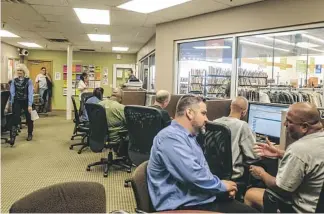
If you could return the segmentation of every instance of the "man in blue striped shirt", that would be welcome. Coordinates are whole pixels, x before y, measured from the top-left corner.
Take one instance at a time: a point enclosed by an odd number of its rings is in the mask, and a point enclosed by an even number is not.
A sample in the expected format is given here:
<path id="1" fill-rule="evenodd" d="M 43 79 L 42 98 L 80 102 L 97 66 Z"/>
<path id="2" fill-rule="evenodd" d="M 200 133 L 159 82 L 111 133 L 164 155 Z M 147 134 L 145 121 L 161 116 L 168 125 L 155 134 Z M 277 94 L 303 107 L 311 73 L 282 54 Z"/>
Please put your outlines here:
<path id="1" fill-rule="evenodd" d="M 191 95 L 186 95 L 179 100 L 176 110 L 176 116 L 170 125 L 158 133 L 154 140 L 149 161 L 147 170 L 148 176 L 147 180 L 149 192 L 153 206 L 157 211 L 181 209 L 200 210 L 207 210 L 221 212 L 255 212 L 254 210 L 239 202 L 232 199 L 222 201 L 216 198 L 216 194 L 228 192 L 228 196 L 232 198 L 236 195 L 237 187 L 234 182 L 230 181 L 221 180 L 216 176 L 211 173 L 203 153 L 199 145 L 196 140 L 196 136 L 200 129 L 203 128 L 207 120 L 207 108 L 202 98 Z"/>

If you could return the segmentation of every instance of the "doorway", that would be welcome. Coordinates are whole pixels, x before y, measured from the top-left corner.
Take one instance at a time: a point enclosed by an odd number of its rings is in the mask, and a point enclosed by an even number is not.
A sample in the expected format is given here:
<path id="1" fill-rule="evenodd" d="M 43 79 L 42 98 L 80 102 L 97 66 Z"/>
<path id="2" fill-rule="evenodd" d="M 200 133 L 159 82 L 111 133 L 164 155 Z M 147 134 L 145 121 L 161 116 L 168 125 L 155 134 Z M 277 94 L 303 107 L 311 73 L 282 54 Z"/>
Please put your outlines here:
<path id="1" fill-rule="evenodd" d="M 45 67 L 47 72 L 52 80 L 53 83 L 53 74 L 52 65 L 52 61 L 33 60 L 32 60 L 28 60 L 27 65 L 27 66 L 29 70 L 29 77 L 32 81 L 35 86 L 35 81 L 36 77 L 40 72 L 42 67 Z M 48 102 L 48 111 L 51 111 L 52 109 L 52 99 L 49 99 Z"/>

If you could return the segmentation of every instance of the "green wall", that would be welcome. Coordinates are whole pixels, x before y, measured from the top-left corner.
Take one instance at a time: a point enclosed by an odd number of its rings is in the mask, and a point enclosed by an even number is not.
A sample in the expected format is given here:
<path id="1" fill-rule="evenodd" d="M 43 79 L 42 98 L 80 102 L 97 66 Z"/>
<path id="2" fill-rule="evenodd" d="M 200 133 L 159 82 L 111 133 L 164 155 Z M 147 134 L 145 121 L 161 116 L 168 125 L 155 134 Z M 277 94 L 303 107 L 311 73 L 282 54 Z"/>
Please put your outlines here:
<path id="1" fill-rule="evenodd" d="M 64 83 L 63 78 L 63 65 L 67 64 L 67 51 L 53 51 L 35 50 L 31 50 L 29 53 L 28 60 L 36 60 L 53 61 L 53 71 L 51 72 L 53 79 L 54 83 L 53 104 L 52 109 L 66 109 L 66 96 L 63 96 L 63 87 Z M 110 53 L 95 53 L 77 52 L 73 52 L 73 64 L 91 64 L 104 67 L 108 67 L 109 71 L 108 82 L 109 80 L 108 86 L 102 86 L 105 90 L 104 94 L 106 96 L 111 94 L 112 88 L 109 86 L 112 85 L 113 71 L 113 64 L 136 64 L 136 54 L 122 54 L 122 59 L 118 60 L 116 58 L 116 54 Z M 61 80 L 54 80 L 55 72 L 61 72 Z M 77 101 L 79 97 L 75 97 Z"/>

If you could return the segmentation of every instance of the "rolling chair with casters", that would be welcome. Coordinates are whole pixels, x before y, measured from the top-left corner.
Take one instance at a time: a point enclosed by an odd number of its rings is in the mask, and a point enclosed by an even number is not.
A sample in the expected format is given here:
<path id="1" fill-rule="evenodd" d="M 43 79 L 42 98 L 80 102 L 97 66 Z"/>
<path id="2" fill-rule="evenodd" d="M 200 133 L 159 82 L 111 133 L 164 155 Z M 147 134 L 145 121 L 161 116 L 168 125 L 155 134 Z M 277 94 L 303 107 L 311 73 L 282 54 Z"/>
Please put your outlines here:
<path id="1" fill-rule="evenodd" d="M 145 161 L 149 160 L 150 152 L 151 148 L 153 144 L 154 137 L 158 134 L 158 132 L 164 128 L 163 123 L 161 111 L 155 108 L 143 106 L 128 105 L 130 106 L 125 106 L 125 110 L 126 126 L 128 131 L 129 137 L 129 141 L 128 154 L 129 158 L 136 167 Z M 125 188 L 129 186 L 130 179 L 126 179 L 124 183 Z"/>
<path id="2" fill-rule="evenodd" d="M 206 126 L 206 131 L 204 135 L 200 139 L 204 141 L 198 144 L 203 145 L 203 149 L 206 160 L 213 175 L 217 175 L 221 179 L 234 181 L 238 187 L 237 199 L 242 201 L 245 193 L 249 184 L 249 172 L 248 167 L 253 164 L 255 164 L 258 162 L 253 160 L 244 162 L 242 165 L 245 169 L 244 171 L 245 173 L 242 177 L 236 180 L 232 178 L 233 169 L 232 162 L 231 134 L 230 129 L 225 125 L 218 123 L 212 122 L 207 122 L 205 128 Z"/>
<path id="3" fill-rule="evenodd" d="M 99 161 L 88 165 L 86 169 L 88 172 L 92 166 L 104 165 L 104 177 L 107 177 L 109 168 L 114 165 L 124 168 L 130 173 L 131 166 L 125 164 L 125 157 L 118 157 L 113 160 L 113 149 L 117 149 L 120 143 L 121 142 L 114 142 L 109 140 L 109 134 L 108 130 L 109 128 L 107 123 L 106 114 L 104 107 L 98 104 L 86 103 L 85 107 L 88 114 L 90 125 L 89 124 L 90 131 L 88 139 L 90 148 L 93 152 L 97 153 L 102 152 L 105 148 L 109 150 L 107 158 L 103 158 Z"/>
<path id="4" fill-rule="evenodd" d="M 79 143 L 72 144 L 69 148 L 71 150 L 72 150 L 74 146 L 83 146 L 78 150 L 78 154 L 81 154 L 82 150 L 87 147 L 89 146 L 88 139 L 86 139 L 89 135 L 89 128 L 84 125 L 80 122 L 79 114 L 77 108 L 75 100 L 73 96 L 71 96 L 72 101 L 74 109 L 74 121 L 75 125 L 74 130 L 74 134 L 71 138 L 72 141 L 76 136 L 81 136 L 82 138 L 81 142 Z"/>
<path id="5" fill-rule="evenodd" d="M 49 186 L 35 191 L 20 199 L 14 203 L 11 207 L 9 211 L 11 213 L 106 213 L 106 198 L 105 189 L 103 185 L 98 183 L 92 182 L 69 182 L 67 183 L 62 183 Z"/>
<path id="6" fill-rule="evenodd" d="M 13 146 L 15 142 L 15 138 L 17 134 L 18 133 L 13 133 L 12 127 L 13 117 L 12 113 L 6 113 L 5 115 L 5 108 L 8 101 L 10 97 L 10 92 L 8 91 L 1 91 L 1 140 L 4 140 L 5 143 L 9 143 L 12 147 Z M 9 139 L 8 137 L 4 137 L 5 132 L 9 132 Z"/>

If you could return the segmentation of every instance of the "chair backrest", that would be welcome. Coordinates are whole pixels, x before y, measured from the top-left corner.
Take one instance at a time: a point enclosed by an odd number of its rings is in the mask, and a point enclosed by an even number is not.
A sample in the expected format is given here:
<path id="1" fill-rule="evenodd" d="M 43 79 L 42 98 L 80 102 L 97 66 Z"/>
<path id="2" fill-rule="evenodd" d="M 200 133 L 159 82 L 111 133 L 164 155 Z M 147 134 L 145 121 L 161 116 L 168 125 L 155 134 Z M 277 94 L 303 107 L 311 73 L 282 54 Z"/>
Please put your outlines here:
<path id="1" fill-rule="evenodd" d="M 125 106 L 125 110 L 126 126 L 128 130 L 129 138 L 129 156 L 132 161 L 135 165 L 138 165 L 145 161 L 149 159 L 150 150 L 153 144 L 153 139 L 162 128 L 163 130 L 162 121 L 162 116 L 160 111 L 156 109 L 151 107 L 139 106 Z"/>
<path id="2" fill-rule="evenodd" d="M 7 102 L 10 96 L 10 91 L 1 91 L 1 118 L 4 117 L 4 113 Z"/>
<path id="3" fill-rule="evenodd" d="M 77 107 L 75 99 L 72 95 L 71 97 L 72 103 L 73 104 L 74 116 L 74 120 L 76 124 L 77 125 L 81 124 L 80 123 L 79 113 Z"/>
<path id="4" fill-rule="evenodd" d="M 90 149 L 94 152 L 100 152 L 103 150 L 108 139 L 108 126 L 106 116 L 105 108 L 99 104 L 87 103 L 85 105 L 89 120 L 89 127 L 90 131 L 89 136 L 89 145 Z"/>
<path id="5" fill-rule="evenodd" d="M 12 213 L 106 213 L 106 200 L 105 189 L 103 185 L 98 183 L 92 182 L 72 182 L 66 183 L 57 184 L 37 190 L 15 202 L 11 207 L 9 212 Z"/>
<path id="6" fill-rule="evenodd" d="M 322 188 L 320 195 L 317 205 L 315 212 L 318 213 L 324 213 L 324 182 Z"/>
<path id="7" fill-rule="evenodd" d="M 93 93 L 91 92 L 85 92 L 81 94 L 81 98 L 80 102 L 79 113 L 80 117 L 82 115 L 85 108 L 85 106 L 84 106 L 86 102 L 86 101 L 89 97 L 93 96 Z"/>
<path id="8" fill-rule="evenodd" d="M 213 122 L 213 123 L 208 122 L 206 125 L 206 131 L 204 137 L 204 144 L 203 148 L 204 150 L 204 154 L 209 166 L 212 173 L 217 176 L 221 179 L 231 179 L 232 175 L 232 161 L 231 138 L 231 132 L 229 128 L 225 125 Z"/>
<path id="9" fill-rule="evenodd" d="M 145 161 L 136 168 L 132 176 L 131 183 L 132 183 L 132 187 L 136 202 L 137 208 L 137 209 L 148 213 L 153 212 L 154 212 L 154 210 L 150 197 L 148 189 L 147 180 L 147 171 L 148 161 Z"/>

